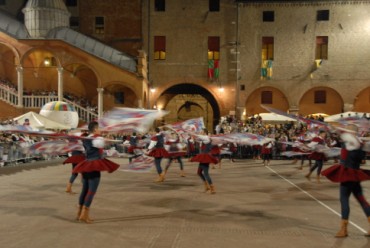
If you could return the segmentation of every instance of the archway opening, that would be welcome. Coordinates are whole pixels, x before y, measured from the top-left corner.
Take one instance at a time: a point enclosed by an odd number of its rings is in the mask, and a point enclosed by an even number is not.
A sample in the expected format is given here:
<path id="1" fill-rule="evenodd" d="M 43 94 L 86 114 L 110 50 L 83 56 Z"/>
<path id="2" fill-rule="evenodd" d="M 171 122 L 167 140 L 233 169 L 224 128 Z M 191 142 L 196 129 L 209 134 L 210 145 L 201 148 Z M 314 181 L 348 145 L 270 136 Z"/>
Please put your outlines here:
<path id="1" fill-rule="evenodd" d="M 189 83 L 185 83 L 172 86 L 163 92 L 157 100 L 153 102 L 157 108 L 164 109 L 171 112 L 162 120 L 166 123 L 172 123 L 189 119 L 203 117 L 204 123 L 207 129 L 211 131 L 220 120 L 220 112 L 218 104 L 213 95 L 207 90 L 201 86 Z"/>
<path id="2" fill-rule="evenodd" d="M 370 112 L 370 87 L 367 87 L 359 93 L 356 97 L 354 102 L 354 106 L 353 111 L 360 112 Z"/>
<path id="3" fill-rule="evenodd" d="M 337 91 L 328 87 L 316 87 L 307 91 L 302 97 L 299 103 L 299 114 L 304 116 L 309 115 L 315 113 L 322 113 L 326 114 L 331 115 L 343 112 L 343 100 Z"/>
<path id="4" fill-rule="evenodd" d="M 268 112 L 268 111 L 261 107 L 261 104 L 280 110 L 285 111 L 289 110 L 289 103 L 285 95 L 279 90 L 275 88 L 271 87 L 261 87 L 252 92 L 247 99 L 245 107 L 245 115 L 251 115 Z"/>

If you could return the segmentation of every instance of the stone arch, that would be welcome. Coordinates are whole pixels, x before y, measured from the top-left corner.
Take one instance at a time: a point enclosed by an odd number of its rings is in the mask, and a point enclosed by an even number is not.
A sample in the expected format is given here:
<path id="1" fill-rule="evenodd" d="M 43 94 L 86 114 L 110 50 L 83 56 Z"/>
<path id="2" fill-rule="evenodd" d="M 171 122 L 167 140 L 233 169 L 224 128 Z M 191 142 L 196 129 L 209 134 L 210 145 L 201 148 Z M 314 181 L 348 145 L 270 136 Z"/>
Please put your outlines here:
<path id="1" fill-rule="evenodd" d="M 370 112 L 370 87 L 367 87 L 359 92 L 359 94 L 357 94 L 354 100 L 354 106 L 353 111 L 358 112 Z"/>
<path id="2" fill-rule="evenodd" d="M 15 86 L 17 83 L 17 74 L 15 69 L 17 64 L 18 66 L 19 64 L 20 57 L 18 51 L 13 47 L 6 43 L 0 42 L 0 51 L 1 57 L 0 55 L 1 60 L 0 61 L 0 76 L 8 80 L 14 84 Z"/>
<path id="3" fill-rule="evenodd" d="M 99 88 L 99 78 L 95 69 L 90 66 L 83 63 L 72 63 L 63 65 L 63 91 L 66 93 L 71 93 L 76 96 L 82 96 L 91 103 L 97 94 L 97 88 Z"/>
<path id="4" fill-rule="evenodd" d="M 183 113 L 185 106 L 186 102 L 189 102 L 190 112 L 189 110 L 188 115 L 182 114 L 183 118 L 189 119 L 194 118 L 203 117 L 206 126 L 209 130 L 213 130 L 214 126 L 219 122 L 220 118 L 220 109 L 216 99 L 210 91 L 199 85 L 191 83 L 180 83 L 169 87 L 162 92 L 159 97 L 152 102 L 157 108 L 164 109 L 171 112 L 166 116 L 164 118 L 165 123 L 172 123 L 176 122 L 181 121 L 178 117 L 178 113 Z M 191 110 L 192 107 L 196 107 L 200 111 L 192 112 Z"/>
<path id="5" fill-rule="evenodd" d="M 323 87 L 315 87 L 310 89 L 302 95 L 299 104 L 299 113 L 304 116 L 311 114 L 318 113 L 324 113 L 330 115 L 339 113 L 343 112 L 343 104 L 344 106 L 343 100 L 339 93 L 335 90 L 331 88 L 322 86 Z M 315 103 L 315 94 L 319 91 L 325 92 L 325 103 Z"/>
<path id="6" fill-rule="evenodd" d="M 25 53 L 23 55 L 21 58 L 21 62 L 22 66 L 43 67 L 49 67 L 44 62 L 46 58 L 54 58 L 55 60 L 56 61 L 51 61 L 52 65 L 50 67 L 54 66 L 59 67 L 61 67 L 61 63 L 60 60 L 54 51 L 51 49 L 40 46 L 37 46 L 30 49 Z"/>
<path id="7" fill-rule="evenodd" d="M 114 107 L 125 107 L 138 108 L 141 103 L 138 101 L 140 100 L 133 89 L 125 85 L 121 82 L 109 82 L 104 88 L 104 109 L 108 110 L 113 108 Z M 96 96 L 96 103 L 97 101 L 97 94 L 95 94 Z"/>
<path id="8" fill-rule="evenodd" d="M 24 78 L 28 78 L 24 82 L 24 87 L 25 91 L 33 91 L 40 90 L 51 91 L 56 89 L 57 85 L 58 73 L 57 68 L 60 68 L 61 66 L 60 60 L 52 50 L 42 47 L 34 47 L 26 52 L 21 58 L 21 64 L 24 70 L 23 72 Z M 46 64 L 47 61 L 50 64 Z"/>
<path id="9" fill-rule="evenodd" d="M 185 103 L 181 106 L 179 108 L 177 112 L 177 117 L 179 121 L 184 121 L 188 119 L 192 119 L 195 116 L 202 116 L 202 114 L 205 111 L 201 105 L 195 102 L 191 101 L 185 101 Z"/>
<path id="10" fill-rule="evenodd" d="M 245 111 L 247 115 L 251 115 L 261 113 L 268 112 L 268 111 L 261 107 L 261 103 L 268 106 L 279 110 L 286 111 L 289 109 L 289 103 L 284 93 L 278 89 L 273 87 L 265 86 L 267 87 L 261 87 L 257 89 L 254 90 L 248 97 L 246 101 L 245 107 Z M 266 103 L 262 102 L 262 94 L 265 94 L 264 92 L 268 92 L 270 93 L 265 93 L 271 95 L 271 103 Z M 265 99 L 263 100 L 267 100 L 269 99 Z"/>

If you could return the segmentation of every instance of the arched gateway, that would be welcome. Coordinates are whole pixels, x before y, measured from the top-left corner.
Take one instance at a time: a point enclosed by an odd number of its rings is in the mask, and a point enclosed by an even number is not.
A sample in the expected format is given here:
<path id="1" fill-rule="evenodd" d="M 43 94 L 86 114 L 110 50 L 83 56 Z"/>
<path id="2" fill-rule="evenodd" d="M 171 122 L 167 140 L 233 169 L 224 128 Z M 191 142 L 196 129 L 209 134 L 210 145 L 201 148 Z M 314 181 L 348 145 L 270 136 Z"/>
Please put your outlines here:
<path id="1" fill-rule="evenodd" d="M 198 85 L 189 83 L 185 83 L 172 86 L 167 89 L 156 99 L 151 99 L 153 106 L 157 108 L 166 110 L 171 112 L 166 116 L 165 116 L 163 121 L 166 123 L 172 123 L 194 118 L 203 117 L 205 125 L 211 132 L 220 119 L 220 111 L 218 103 L 212 94 L 208 90 Z"/>

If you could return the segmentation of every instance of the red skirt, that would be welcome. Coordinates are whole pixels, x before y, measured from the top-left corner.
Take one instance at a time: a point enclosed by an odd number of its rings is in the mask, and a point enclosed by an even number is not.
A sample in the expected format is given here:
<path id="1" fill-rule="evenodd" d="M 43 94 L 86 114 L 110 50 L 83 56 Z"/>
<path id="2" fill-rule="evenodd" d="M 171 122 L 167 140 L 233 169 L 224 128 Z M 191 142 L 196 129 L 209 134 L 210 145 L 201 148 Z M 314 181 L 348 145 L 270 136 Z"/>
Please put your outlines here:
<path id="1" fill-rule="evenodd" d="M 325 154 L 321 153 L 314 152 L 308 155 L 309 160 L 310 159 L 315 160 L 324 160 L 326 159 Z"/>
<path id="2" fill-rule="evenodd" d="M 129 152 L 127 153 L 134 154 L 134 150 L 139 148 L 136 146 L 129 146 L 127 151 Z"/>
<path id="3" fill-rule="evenodd" d="M 85 160 L 81 162 L 74 168 L 72 172 L 75 173 L 82 173 L 96 171 L 106 171 L 110 173 L 111 173 L 118 169 L 120 165 L 117 164 L 107 159 L 103 158 L 104 159 L 89 160 Z"/>
<path id="4" fill-rule="evenodd" d="M 182 157 L 186 155 L 186 152 L 168 152 L 168 154 L 167 158 L 173 158 Z"/>
<path id="5" fill-rule="evenodd" d="M 77 164 L 85 160 L 86 158 L 84 154 L 80 154 L 78 155 L 74 155 L 70 157 L 69 157 L 62 163 L 64 164 L 71 163 L 73 164 Z"/>
<path id="6" fill-rule="evenodd" d="M 167 151 L 163 148 L 156 148 L 151 151 L 150 152 L 148 155 L 152 157 L 159 158 L 164 157 L 168 157 L 169 155 Z"/>
<path id="7" fill-rule="evenodd" d="M 193 162 L 206 163 L 210 163 L 217 164 L 219 162 L 217 158 L 209 154 L 205 153 L 200 153 L 202 154 L 199 154 L 192 158 L 191 159 L 190 161 Z"/>
<path id="8" fill-rule="evenodd" d="M 322 171 L 321 174 L 327 177 L 330 181 L 335 182 L 346 182 L 353 181 L 357 182 L 361 181 L 370 180 L 370 170 L 355 169 L 349 168 L 346 167 L 340 164 L 336 164 Z"/>
<path id="9" fill-rule="evenodd" d="M 211 149 L 211 153 L 212 155 L 216 155 L 216 156 L 220 155 L 221 151 L 219 147 L 217 146 L 213 146 Z"/>

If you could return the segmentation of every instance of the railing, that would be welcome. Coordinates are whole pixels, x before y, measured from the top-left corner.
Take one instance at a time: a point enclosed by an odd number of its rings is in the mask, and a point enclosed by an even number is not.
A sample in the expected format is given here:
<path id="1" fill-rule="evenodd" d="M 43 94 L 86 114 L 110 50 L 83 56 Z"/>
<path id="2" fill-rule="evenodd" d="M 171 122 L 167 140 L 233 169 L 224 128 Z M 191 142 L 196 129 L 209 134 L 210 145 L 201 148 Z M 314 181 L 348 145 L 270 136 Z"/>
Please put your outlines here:
<path id="1" fill-rule="evenodd" d="M 11 105 L 16 106 L 18 103 L 18 96 L 16 91 L 8 88 L 4 86 L 0 85 L 0 99 Z"/>
<path id="2" fill-rule="evenodd" d="M 58 100 L 58 96 L 52 95 L 45 96 L 43 95 L 38 96 L 34 95 L 29 96 L 24 94 L 23 99 L 23 107 L 28 108 L 42 108 L 45 104 L 49 102 Z M 98 118 L 98 114 L 71 101 L 63 97 L 63 101 L 68 103 L 72 105 L 75 109 L 78 114 L 79 118 L 80 119 L 86 122 L 89 122 Z M 13 106 L 18 106 L 18 93 L 14 90 L 12 90 L 0 84 L 0 99 L 9 104 Z"/>
<path id="3" fill-rule="evenodd" d="M 95 120 L 98 118 L 98 114 L 94 112 L 89 110 L 86 108 L 82 107 L 79 105 L 65 98 L 64 97 L 63 101 L 68 103 L 72 105 L 75 109 L 78 114 L 79 118 L 84 121 L 87 122 L 91 122 L 89 121 Z"/>

